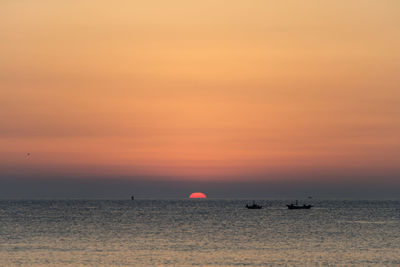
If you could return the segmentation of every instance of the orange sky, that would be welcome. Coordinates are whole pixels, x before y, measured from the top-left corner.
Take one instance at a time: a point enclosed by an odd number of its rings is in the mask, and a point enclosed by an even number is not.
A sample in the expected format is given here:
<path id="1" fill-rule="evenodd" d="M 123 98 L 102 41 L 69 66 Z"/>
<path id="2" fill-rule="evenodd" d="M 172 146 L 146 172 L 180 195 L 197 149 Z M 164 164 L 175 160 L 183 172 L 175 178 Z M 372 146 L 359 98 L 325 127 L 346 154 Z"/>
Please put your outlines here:
<path id="1" fill-rule="evenodd" d="M 64 0 L 20 1 L 4 0 L 0 4 L 0 168 L 9 171 L 26 171 L 129 175 L 156 175 L 187 179 L 233 179 L 237 176 L 247 175 L 263 179 L 321 171 L 352 172 L 390 171 L 400 174 L 400 15 L 400 2 L 396 0 L 366 1 L 217 1 L 68 1 Z M 33 154 L 28 158 L 24 155 L 28 152 Z"/>

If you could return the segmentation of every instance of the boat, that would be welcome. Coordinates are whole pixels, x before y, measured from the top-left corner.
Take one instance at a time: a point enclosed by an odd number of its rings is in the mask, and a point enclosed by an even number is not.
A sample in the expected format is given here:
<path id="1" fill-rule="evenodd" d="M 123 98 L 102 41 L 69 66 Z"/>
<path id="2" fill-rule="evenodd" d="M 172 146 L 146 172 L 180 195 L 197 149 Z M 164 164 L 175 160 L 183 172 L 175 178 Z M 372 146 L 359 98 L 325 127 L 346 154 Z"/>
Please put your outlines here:
<path id="1" fill-rule="evenodd" d="M 254 200 L 252 205 L 248 205 L 247 203 L 246 208 L 251 209 L 262 209 L 262 206 L 255 203 L 255 202 Z"/>
<path id="2" fill-rule="evenodd" d="M 309 205 L 304 204 L 302 205 L 298 205 L 298 202 L 297 199 L 295 204 L 291 203 L 290 205 L 287 205 L 288 209 L 310 209 L 312 206 L 313 208 L 313 206 L 309 204 Z"/>

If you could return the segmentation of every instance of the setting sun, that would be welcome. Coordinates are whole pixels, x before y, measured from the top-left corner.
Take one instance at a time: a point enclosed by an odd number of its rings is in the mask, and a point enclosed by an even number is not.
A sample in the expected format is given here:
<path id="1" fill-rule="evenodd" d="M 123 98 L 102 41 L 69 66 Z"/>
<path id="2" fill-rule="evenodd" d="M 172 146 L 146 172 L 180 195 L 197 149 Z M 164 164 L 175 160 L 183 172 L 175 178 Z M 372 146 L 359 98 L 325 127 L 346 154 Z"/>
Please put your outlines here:
<path id="1" fill-rule="evenodd" d="M 194 192 L 196 193 L 192 193 L 189 197 L 190 198 L 207 198 L 205 194 L 200 192 Z"/>

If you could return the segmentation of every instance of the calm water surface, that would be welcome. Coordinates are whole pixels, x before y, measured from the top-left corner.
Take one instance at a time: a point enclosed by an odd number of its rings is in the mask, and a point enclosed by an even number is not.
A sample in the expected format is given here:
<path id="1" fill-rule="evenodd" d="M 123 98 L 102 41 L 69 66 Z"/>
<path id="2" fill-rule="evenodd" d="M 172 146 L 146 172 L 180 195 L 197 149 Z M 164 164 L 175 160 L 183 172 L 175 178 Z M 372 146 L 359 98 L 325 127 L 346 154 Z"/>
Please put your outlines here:
<path id="1" fill-rule="evenodd" d="M 126 200 L 120 201 L 108 200 L 40 200 L 0 201 L 0 266 L 216 266 L 330 266 L 334 265 L 349 266 L 400 266 L 400 201 L 310 201 L 316 206 L 310 210 L 288 210 L 285 206 L 289 201 L 258 200 L 266 207 L 261 210 L 248 210 L 244 206 L 251 201 L 239 200 L 208 200 Z"/>

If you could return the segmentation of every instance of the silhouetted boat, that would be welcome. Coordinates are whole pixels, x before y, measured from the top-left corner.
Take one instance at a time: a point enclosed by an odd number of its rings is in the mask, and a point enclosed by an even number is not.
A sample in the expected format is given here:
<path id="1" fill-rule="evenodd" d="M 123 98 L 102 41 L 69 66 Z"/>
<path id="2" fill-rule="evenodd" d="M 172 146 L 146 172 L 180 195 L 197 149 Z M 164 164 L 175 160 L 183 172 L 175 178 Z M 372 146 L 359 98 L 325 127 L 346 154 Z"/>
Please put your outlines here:
<path id="1" fill-rule="evenodd" d="M 249 209 L 262 209 L 262 206 L 257 204 L 253 201 L 253 204 L 252 205 L 248 205 L 247 203 L 246 207 Z"/>
<path id="2" fill-rule="evenodd" d="M 308 205 L 304 204 L 301 206 L 302 205 L 298 205 L 298 202 L 297 199 L 295 204 L 291 203 L 290 205 L 287 205 L 288 209 L 309 209 L 314 206 L 311 205 Z"/>

